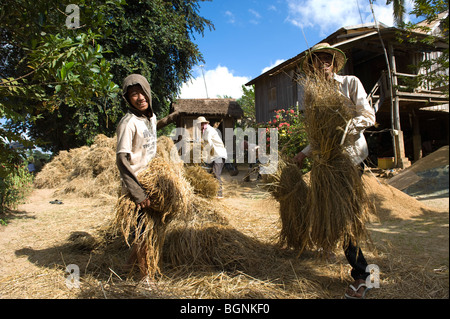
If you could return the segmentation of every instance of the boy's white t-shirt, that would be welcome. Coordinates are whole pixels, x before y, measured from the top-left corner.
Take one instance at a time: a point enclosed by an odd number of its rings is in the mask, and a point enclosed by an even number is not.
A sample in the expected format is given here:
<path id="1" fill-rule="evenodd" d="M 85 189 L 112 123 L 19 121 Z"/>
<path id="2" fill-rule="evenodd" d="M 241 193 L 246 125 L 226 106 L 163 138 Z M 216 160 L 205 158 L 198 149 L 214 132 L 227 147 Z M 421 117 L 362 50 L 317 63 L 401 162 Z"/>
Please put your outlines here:
<path id="1" fill-rule="evenodd" d="M 140 172 L 146 168 L 148 163 L 154 158 L 156 154 L 157 133 L 156 126 L 157 128 L 156 116 L 154 115 L 149 119 L 145 117 L 139 117 L 130 112 L 128 112 L 121 120 L 117 128 L 117 153 L 126 153 L 131 155 L 129 160 L 131 168 L 136 176 Z"/>

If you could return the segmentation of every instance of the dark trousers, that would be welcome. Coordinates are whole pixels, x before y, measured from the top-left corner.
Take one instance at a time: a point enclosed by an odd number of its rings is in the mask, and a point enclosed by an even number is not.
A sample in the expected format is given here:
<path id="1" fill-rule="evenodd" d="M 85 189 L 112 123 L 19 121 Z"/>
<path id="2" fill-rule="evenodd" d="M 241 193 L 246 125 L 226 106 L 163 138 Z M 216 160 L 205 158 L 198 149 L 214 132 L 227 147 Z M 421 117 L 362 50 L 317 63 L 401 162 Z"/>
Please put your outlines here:
<path id="1" fill-rule="evenodd" d="M 221 175 L 224 165 L 224 159 L 218 159 L 212 163 L 212 170 L 213 174 L 215 177 L 219 182 L 219 188 L 217 196 L 222 197 L 223 195 L 223 193 Z"/>
<path id="2" fill-rule="evenodd" d="M 347 246 L 344 250 L 345 255 L 348 261 L 352 268 L 351 273 L 352 278 L 355 280 L 362 279 L 364 280 L 371 274 L 365 271 L 368 265 L 363 255 L 362 250 L 354 245 L 350 241 Z"/>
<path id="3" fill-rule="evenodd" d="M 362 279 L 364 280 L 371 274 L 365 271 L 368 265 L 364 257 L 361 248 L 357 247 L 349 240 L 348 246 L 344 248 L 344 252 L 347 259 L 352 268 L 351 273 L 352 278 L 355 280 Z M 364 164 L 362 163 L 358 168 L 360 173 L 360 177 L 362 177 L 364 168 Z"/>

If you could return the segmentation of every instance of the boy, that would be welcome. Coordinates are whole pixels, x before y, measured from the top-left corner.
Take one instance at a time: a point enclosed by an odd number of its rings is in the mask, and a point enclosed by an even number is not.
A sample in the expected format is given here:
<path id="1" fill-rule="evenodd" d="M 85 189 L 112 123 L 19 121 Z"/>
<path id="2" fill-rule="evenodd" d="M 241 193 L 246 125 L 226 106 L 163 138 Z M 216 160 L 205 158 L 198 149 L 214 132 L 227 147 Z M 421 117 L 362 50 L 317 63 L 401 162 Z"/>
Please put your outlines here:
<path id="1" fill-rule="evenodd" d="M 117 136 L 117 149 L 116 162 L 120 175 L 122 183 L 122 194 L 129 194 L 131 197 L 141 209 L 150 207 L 150 200 L 139 182 L 137 178 L 138 173 L 144 170 L 148 164 L 156 155 L 156 146 L 157 138 L 156 129 L 157 125 L 156 116 L 153 111 L 152 106 L 151 91 L 149 83 L 142 75 L 136 74 L 132 74 L 123 80 L 123 86 L 122 95 L 128 107 L 128 111 L 119 123 L 116 130 Z M 147 251 L 146 247 L 133 247 L 129 262 L 132 266 L 137 260 L 142 275 L 146 275 L 146 267 L 145 263 Z"/>

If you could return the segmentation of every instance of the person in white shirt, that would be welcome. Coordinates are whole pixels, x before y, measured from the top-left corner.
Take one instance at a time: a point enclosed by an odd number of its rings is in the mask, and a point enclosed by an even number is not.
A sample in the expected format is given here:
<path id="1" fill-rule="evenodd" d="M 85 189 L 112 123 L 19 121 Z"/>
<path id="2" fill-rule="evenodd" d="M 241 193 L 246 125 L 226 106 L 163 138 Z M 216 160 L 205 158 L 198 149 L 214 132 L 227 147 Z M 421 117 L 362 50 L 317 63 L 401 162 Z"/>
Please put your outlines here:
<path id="1" fill-rule="evenodd" d="M 209 121 L 205 117 L 201 116 L 197 118 L 197 123 L 200 123 L 201 129 L 202 138 L 205 142 L 205 150 L 207 154 L 206 162 L 212 165 L 214 177 L 219 181 L 219 188 L 217 198 L 223 198 L 223 189 L 221 175 L 227 155 L 227 152 L 223 142 L 216 129 L 209 125 Z"/>
<path id="2" fill-rule="evenodd" d="M 346 62 L 346 56 L 341 50 L 332 47 L 327 43 L 319 43 L 311 48 L 305 56 L 302 62 L 302 70 L 306 73 L 318 73 L 325 77 L 328 81 L 335 81 L 339 83 L 339 92 L 336 94 L 341 94 L 347 97 L 353 102 L 354 106 L 353 112 L 354 116 L 349 128 L 347 138 L 350 142 L 346 150 L 349 154 L 352 161 L 355 165 L 362 165 L 368 154 L 368 148 L 366 140 L 363 134 L 365 129 L 375 124 L 375 113 L 373 109 L 367 101 L 367 95 L 361 81 L 355 76 L 348 75 L 344 76 L 335 74 L 342 69 Z M 350 243 L 345 250 L 346 257 L 352 267 L 351 275 L 355 281 L 346 291 L 345 297 L 351 299 L 359 299 L 364 298 L 368 288 L 366 285 L 366 279 L 369 274 L 366 269 L 368 265 L 360 248 L 354 245 L 358 243 Z M 295 159 L 301 167 L 305 158 L 311 155 L 311 148 L 309 144 L 293 158 Z"/>

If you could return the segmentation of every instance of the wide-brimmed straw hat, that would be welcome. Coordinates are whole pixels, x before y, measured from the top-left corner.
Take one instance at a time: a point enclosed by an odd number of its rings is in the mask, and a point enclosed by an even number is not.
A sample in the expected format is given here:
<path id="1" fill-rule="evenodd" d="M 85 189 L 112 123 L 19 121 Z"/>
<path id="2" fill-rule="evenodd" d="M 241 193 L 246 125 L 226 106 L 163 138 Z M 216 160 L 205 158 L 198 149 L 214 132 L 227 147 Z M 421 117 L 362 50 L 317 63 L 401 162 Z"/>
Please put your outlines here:
<path id="1" fill-rule="evenodd" d="M 307 51 L 305 55 L 302 59 L 300 63 L 303 72 L 307 72 L 309 69 L 309 61 L 312 54 L 321 52 L 330 54 L 334 56 L 335 62 L 335 67 L 334 72 L 337 73 L 343 68 L 346 62 L 346 56 L 344 52 L 339 49 L 332 47 L 327 43 L 321 43 L 314 45 L 311 49 Z"/>
<path id="2" fill-rule="evenodd" d="M 200 116 L 197 118 L 197 122 L 204 123 L 209 123 L 209 121 L 205 119 L 207 118 L 204 118 L 206 117 Z"/>

